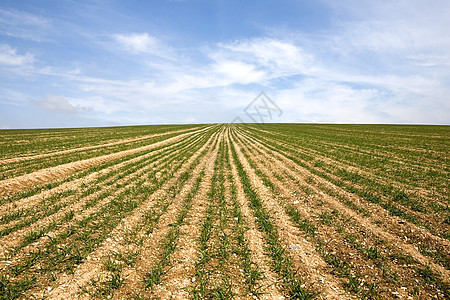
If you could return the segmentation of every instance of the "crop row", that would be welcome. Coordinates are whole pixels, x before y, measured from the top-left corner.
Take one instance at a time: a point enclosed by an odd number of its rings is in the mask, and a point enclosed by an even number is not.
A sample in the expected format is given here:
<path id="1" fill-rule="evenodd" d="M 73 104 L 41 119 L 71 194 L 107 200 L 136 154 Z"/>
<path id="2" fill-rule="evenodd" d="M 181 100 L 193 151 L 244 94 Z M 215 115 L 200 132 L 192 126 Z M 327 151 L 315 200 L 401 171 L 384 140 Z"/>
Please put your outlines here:
<path id="1" fill-rule="evenodd" d="M 193 125 L 178 125 L 176 126 L 164 125 L 162 126 L 144 126 L 122 127 L 100 128 L 59 129 L 10 130 L 2 130 L 0 133 L 0 151 L 1 155 L 0 160 L 33 155 L 39 155 L 76 148 L 95 146 L 130 139 L 140 138 L 157 134 L 162 134 L 173 131 L 200 129 L 205 126 Z"/>
<path id="2" fill-rule="evenodd" d="M 448 239 L 450 210 L 448 204 L 448 199 L 446 191 L 446 187 L 440 192 L 433 192 L 432 195 L 424 195 L 423 190 L 429 190 L 430 188 L 427 184 L 423 184 L 420 188 L 399 183 L 393 183 L 392 179 L 388 178 L 379 180 L 384 177 L 377 174 L 372 174 L 371 170 L 366 168 L 365 172 L 356 170 L 349 167 L 344 160 L 340 160 L 336 158 L 326 160 L 319 158 L 325 154 L 309 153 L 303 150 L 303 145 L 288 142 L 289 139 L 282 140 L 260 136 L 263 142 L 274 149 L 286 153 L 294 160 L 303 167 L 333 183 L 373 203 L 380 205 L 387 210 L 393 215 L 400 217 L 412 223 L 426 228 L 433 233 L 442 237 Z M 445 173 L 440 180 L 434 180 L 434 182 L 447 181 Z M 357 163 L 365 159 L 355 160 L 352 163 Z M 386 163 L 388 167 L 392 163 Z"/>
<path id="3" fill-rule="evenodd" d="M 31 298 L 70 299 L 80 298 L 113 299 L 316 299 L 431 299 L 446 299 L 450 297 L 449 248 L 445 218 L 448 208 L 444 189 L 439 183 L 448 173 L 444 167 L 436 172 L 436 183 L 431 178 L 421 183 L 401 179 L 401 173 L 382 174 L 382 168 L 403 168 L 415 176 L 424 168 L 437 169 L 439 159 L 446 159 L 438 140 L 445 141 L 443 128 L 409 128 L 381 126 L 258 125 L 226 124 L 200 127 L 189 127 L 189 131 L 169 133 L 161 128 L 155 130 L 166 135 L 141 140 L 155 145 L 139 150 L 143 144 L 132 142 L 132 151 L 78 170 L 57 179 L 51 179 L 31 189 L 25 187 L 3 197 L 0 204 L 0 299 Z M 148 132 L 145 128 L 125 129 L 122 138 L 136 138 Z M 424 139 L 430 132 L 429 145 L 414 146 L 415 139 Z M 426 149 L 433 153 L 420 164 L 416 158 Z M 55 150 L 62 132 L 52 133 Z M 104 150 L 114 154 L 124 150 L 120 147 Z M 372 137 L 368 143 L 360 141 L 361 136 Z M 436 200 L 429 195 L 433 188 Z M 418 202 L 426 206 L 420 211 Z"/>
<path id="4" fill-rule="evenodd" d="M 37 228 L 27 233 L 21 243 L 11 251 L 2 276 L 2 280 L 6 282 L 7 289 L 12 296 L 17 296 L 38 284 L 47 284 L 58 277 L 54 273 L 63 272 L 73 272 L 75 266 L 83 261 L 104 239 L 110 230 L 119 224 L 120 220 L 134 209 L 165 182 L 182 166 L 184 157 L 189 156 L 203 146 L 205 141 L 201 140 L 197 143 L 185 142 L 181 149 L 184 150 L 169 159 L 166 163 L 162 163 L 166 156 L 171 153 L 162 152 L 160 156 L 155 158 L 150 157 L 150 160 L 154 159 L 154 167 L 141 172 L 136 169 L 131 170 L 140 173 L 136 177 L 126 174 L 127 165 L 123 166 L 121 175 L 113 177 L 113 181 L 108 183 L 109 188 L 100 190 L 96 195 L 94 190 L 90 189 L 91 185 L 83 187 L 72 202 L 85 201 L 84 205 L 77 212 L 80 216 L 76 216 L 74 210 L 69 210 L 58 220 L 54 220 L 44 227 Z M 37 245 L 28 251 L 18 251 L 32 242 Z M 89 214 L 85 212 L 96 204 L 101 204 Z M 55 235 L 49 235 L 50 231 L 58 229 Z M 36 274 L 39 274 L 39 282 L 35 282 Z M 151 185 L 147 184 L 149 177 L 153 181 Z M 120 170 L 111 170 L 114 174 L 121 171 Z M 101 180 L 106 180 L 108 176 L 102 176 Z M 126 179 L 119 182 L 114 182 L 121 179 Z M 37 206 L 46 209 L 44 205 Z M 94 193 L 95 197 L 89 197 Z M 14 258 L 14 263 L 10 260 Z M 155 176 L 159 171 L 159 175 Z"/>
<path id="5" fill-rule="evenodd" d="M 161 141 L 179 135 L 178 131 L 158 134 L 142 139 L 131 141 L 125 141 L 113 144 L 99 145 L 94 148 L 89 148 L 71 149 L 71 152 L 54 153 L 43 156 L 39 155 L 31 159 L 14 161 L 0 164 L 0 169 L 1 175 L 0 180 L 6 179 L 30 173 L 42 169 L 82 160 L 127 150 L 141 147 Z"/>
<path id="6" fill-rule="evenodd" d="M 291 194 L 285 208 L 287 212 L 315 245 L 317 250 L 330 265 L 338 269 L 337 274 L 347 277 L 347 286 L 354 286 L 351 290 L 365 297 L 379 295 L 380 291 L 391 291 L 403 280 L 402 284 L 405 289 L 414 277 L 417 282 L 424 281 L 420 286 L 415 281 L 410 288 L 412 294 L 419 294 L 419 286 L 432 290 L 436 286 L 427 287 L 429 283 L 434 283 L 441 289 L 440 293 L 448 293 L 448 283 L 442 281 L 440 271 L 447 272 L 444 268 L 433 269 L 426 263 L 420 262 L 400 249 L 385 244 L 385 234 L 374 234 L 373 229 L 364 222 L 357 223 L 365 218 L 352 219 L 353 214 L 347 214 L 348 208 L 365 217 L 369 211 L 352 198 L 338 192 L 339 187 L 324 183 L 302 164 L 298 164 L 298 159 L 291 154 L 286 154 L 277 147 L 261 143 L 259 147 L 255 147 L 255 135 L 249 136 L 241 136 L 242 145 L 247 145 L 250 152 L 246 156 L 249 161 L 259 158 L 258 163 L 254 162 L 253 167 L 264 182 L 273 191 L 274 196 Z M 430 256 L 438 263 L 447 266 L 448 254 L 444 243 L 430 245 L 434 250 Z M 367 282 L 366 278 L 380 278 L 379 282 Z M 284 155 L 284 160 L 277 159 L 276 151 Z M 421 246 L 420 241 L 413 239 L 408 242 Z M 328 224 L 328 229 L 319 234 L 318 230 Z M 304 168 L 304 175 L 299 177 L 299 170 Z M 303 208 L 301 213 L 294 208 L 299 206 Z M 327 201 L 323 199 L 334 198 L 335 201 Z M 373 260 L 372 267 L 366 259 Z M 344 245 L 352 247 L 345 251 Z M 291 168 L 287 162 L 291 158 Z M 400 236 L 396 241 L 400 241 L 404 238 Z M 341 202 L 346 205 L 334 205 Z M 368 270 L 372 273 L 362 274 Z M 319 239 L 320 235 L 327 239 Z M 359 266 L 353 267 L 357 261 Z M 424 292 L 429 296 L 430 291 Z M 379 269 L 378 274 L 373 271 Z M 389 281 L 393 285 L 389 288 Z M 324 198 L 324 193 L 329 195 Z"/>

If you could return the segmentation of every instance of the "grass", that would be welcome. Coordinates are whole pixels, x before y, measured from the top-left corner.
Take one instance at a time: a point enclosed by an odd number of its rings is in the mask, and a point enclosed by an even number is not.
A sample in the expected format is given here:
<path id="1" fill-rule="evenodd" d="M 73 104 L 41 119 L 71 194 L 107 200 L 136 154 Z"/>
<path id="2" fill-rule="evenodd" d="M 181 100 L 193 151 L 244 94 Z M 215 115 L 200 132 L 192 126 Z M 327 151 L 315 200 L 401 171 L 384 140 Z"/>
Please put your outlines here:
<path id="1" fill-rule="evenodd" d="M 265 133 L 257 132 L 257 139 L 270 149 L 279 153 L 303 168 L 337 186 L 368 201 L 381 206 L 388 211 L 391 215 L 400 217 L 416 225 L 425 227 L 433 234 L 437 234 L 446 239 L 450 238 L 448 229 L 441 224 L 444 222 L 434 222 L 430 224 L 430 221 L 436 220 L 436 216 L 443 218 L 449 214 L 449 206 L 437 205 L 434 201 L 430 207 L 434 207 L 432 214 L 426 216 L 414 214 L 413 210 L 418 210 L 418 207 L 425 205 L 426 201 L 422 198 L 415 200 L 408 195 L 408 207 L 403 207 L 400 201 L 395 201 L 395 197 L 405 199 L 404 192 L 400 189 L 383 185 L 375 182 L 370 177 L 364 186 L 350 184 L 333 173 L 329 173 L 329 169 L 313 166 L 310 163 L 313 159 L 310 154 L 300 153 L 298 149 L 304 149 L 308 144 L 295 145 L 292 141 L 297 137 L 293 135 L 289 135 L 289 139 L 282 139 L 279 137 L 288 134 L 284 133 L 268 139 Z M 323 137 L 317 136 L 314 141 L 319 141 Z M 448 202 L 448 198 L 443 196 L 442 201 Z M 412 235 L 407 238 L 416 239 L 415 235 Z M 355 205 L 348 201 L 346 205 Z M 368 211 L 362 211 L 362 213 L 368 215 Z M 256 131 L 252 131 L 254 139 Z M 443 157 L 443 161 L 449 160 Z M 440 144 L 438 149 L 442 149 Z M 411 207 L 417 207 L 412 210 Z M 417 170 L 421 174 L 421 170 Z M 357 163 L 361 162 L 358 159 Z M 426 185 L 421 188 L 426 188 Z"/>
<path id="2" fill-rule="evenodd" d="M 75 271 L 93 256 L 98 263 L 98 274 L 93 274 L 76 296 L 98 298 L 119 297 L 140 299 L 157 297 L 167 281 L 176 282 L 179 271 L 171 272 L 174 265 L 180 266 L 183 261 L 175 259 L 181 241 L 187 234 L 198 259 L 189 266 L 195 277 L 186 289 L 194 299 L 233 299 L 241 296 L 259 298 L 267 296 L 267 273 L 257 263 L 267 264 L 277 285 L 268 287 L 291 299 L 314 299 L 321 293 L 326 298 L 327 285 L 337 286 L 359 299 L 389 299 L 396 296 L 390 292 L 400 290 L 412 298 L 450 298 L 447 276 L 439 271 L 450 267 L 449 253 L 445 241 L 449 239 L 450 212 L 448 194 L 450 130 L 447 126 L 273 124 L 226 124 L 220 125 L 156 126 L 47 130 L 5 130 L 0 133 L 0 160 L 44 154 L 41 158 L 32 158 L 17 162 L 0 162 L 0 179 L 10 179 L 42 169 L 153 144 L 181 134 L 173 131 L 182 130 L 188 134 L 166 144 L 85 168 L 29 188 L 0 196 L 0 242 L 6 242 L 0 257 L 0 299 L 38 298 L 59 286 L 63 275 L 76 278 Z M 294 232 L 313 248 L 315 258 L 324 262 L 319 272 L 322 279 L 313 284 L 308 272 L 284 238 L 289 234 Z M 154 237 L 156 229 L 159 248 L 151 258 L 143 257 L 147 242 Z M 260 241 L 267 261 L 256 262 L 255 240 Z M 205 168 L 206 156 L 217 153 L 211 174 Z M 197 221 L 185 227 L 186 221 L 192 212 L 202 212 Z M 175 212 L 168 227 L 161 227 L 161 220 Z M 139 280 L 130 291 L 130 272 Z M 207 196 L 194 202 L 199 194 Z M 251 239 L 256 230 L 259 239 Z M 287 219 L 280 223 L 279 214 Z M 120 141 L 117 145 L 104 145 Z"/>
<path id="3" fill-rule="evenodd" d="M 361 274 L 352 272 L 353 267 L 342 261 L 335 255 L 329 254 L 326 249 L 328 245 L 319 238 L 316 233 L 316 226 L 311 225 L 309 221 L 301 216 L 301 215 L 292 205 L 280 202 L 285 208 L 286 213 L 290 216 L 292 221 L 301 229 L 306 233 L 309 238 L 316 244 L 316 248 L 324 257 L 327 262 L 336 270 L 336 274 L 346 277 L 348 280 L 346 285 L 348 289 L 364 298 L 377 298 L 381 288 L 378 283 L 364 283 L 357 281 Z M 376 246 L 363 247 L 360 243 L 356 241 L 356 237 L 348 234 L 342 235 L 353 247 L 375 263 L 383 272 L 383 276 L 385 276 L 387 281 L 398 284 L 397 280 L 398 276 L 389 266 L 386 262 L 386 257 L 379 250 Z M 336 228 L 340 234 L 344 233 L 349 225 L 347 220 L 343 219 L 339 212 L 335 208 L 330 212 L 323 212 L 319 214 L 320 224 Z M 254 170 L 259 170 L 255 172 L 261 179 L 265 183 L 269 180 L 265 171 L 252 160 L 263 152 L 249 146 L 249 153 L 244 153 L 247 151 L 242 151 Z M 273 169 L 271 172 L 277 180 L 284 181 L 285 179 L 282 174 L 278 174 Z M 283 192 L 275 188 L 273 184 L 265 184 L 277 195 Z M 295 183 L 302 190 L 306 190 L 308 195 L 312 190 L 304 188 L 297 180 Z M 335 217 L 339 217 L 344 222 L 345 226 L 335 222 Z M 354 205 L 354 209 L 366 216 L 368 214 Z M 286 176 L 286 179 L 296 181 L 293 177 Z M 314 180 L 306 180 L 306 183 L 313 184 Z M 261 160 L 265 163 L 270 167 L 267 160 Z M 329 193 L 335 196 L 339 196 L 335 193 Z M 440 288 L 446 290 L 445 285 Z M 324 186 L 319 187 L 324 191 Z M 342 199 L 344 203 L 345 199 Z"/>
<path id="4" fill-rule="evenodd" d="M 196 179 L 188 194 L 186 199 L 184 200 L 184 204 L 176 219 L 176 222 L 172 224 L 170 229 L 161 244 L 162 252 L 154 266 L 148 271 L 144 278 L 144 286 L 147 288 L 151 288 L 161 282 L 161 278 L 164 274 L 164 270 L 170 263 L 170 256 L 175 250 L 177 245 L 177 241 L 180 234 L 180 226 L 183 225 L 185 219 L 192 205 L 192 200 L 197 193 L 200 187 L 200 184 L 204 175 L 204 171 L 201 171 L 199 175 Z M 191 176 L 180 176 L 179 186 L 178 190 L 173 192 L 173 198 L 180 191 L 182 184 Z M 186 175 L 190 173 L 182 173 Z"/>
<path id="5" fill-rule="evenodd" d="M 98 212 L 87 216 L 69 227 L 51 240 L 46 246 L 45 251 L 30 252 L 25 261 L 12 267 L 15 277 L 25 272 L 32 272 L 32 266 L 39 261 L 41 274 L 48 274 L 58 269 L 61 272 L 72 272 L 75 266 L 83 261 L 87 256 L 107 235 L 110 230 L 115 227 L 122 218 L 130 211 L 137 207 L 142 200 L 147 198 L 150 193 L 155 190 L 171 177 L 176 170 L 181 167 L 182 163 L 180 162 L 172 166 L 176 167 L 165 176 L 161 178 L 158 185 L 156 185 L 150 190 L 142 185 L 145 181 L 144 177 L 132 186 L 128 185 L 122 191 L 114 196 L 109 203 L 100 208 Z M 109 191 L 101 194 L 103 198 L 108 197 L 113 194 Z M 134 195 L 140 195 L 136 200 L 131 200 Z M 71 246 L 60 247 L 61 243 L 62 244 Z M 181 157 L 187 153 L 179 153 Z M 164 164 L 159 167 L 165 167 Z M 191 151 L 195 151 L 194 147 Z"/>
<path id="6" fill-rule="evenodd" d="M 264 235 L 267 245 L 268 256 L 271 258 L 273 270 L 278 274 L 279 274 L 287 291 L 287 295 L 291 298 L 296 299 L 312 299 L 316 297 L 317 292 L 303 288 L 301 282 L 297 276 L 292 264 L 292 260 L 280 243 L 277 229 L 271 220 L 271 218 L 267 211 L 263 206 L 260 198 L 254 189 L 248 176 L 239 158 L 233 143 L 231 149 L 234 162 L 238 170 L 239 176 L 245 193 L 248 198 L 255 217 L 259 227 L 258 228 Z"/>
<path id="7" fill-rule="evenodd" d="M 213 255 L 210 243 L 211 237 L 215 234 L 214 227 L 215 220 L 217 217 L 220 204 L 218 202 L 223 201 L 224 194 L 223 187 L 224 179 L 222 171 L 223 165 L 223 141 L 221 141 L 219 147 L 219 153 L 214 163 L 214 171 L 211 180 L 211 186 L 208 194 L 209 204 L 206 209 L 205 215 L 201 223 L 201 228 L 200 235 L 198 239 L 199 246 L 199 259 L 195 264 L 195 285 L 192 291 L 193 299 L 200 299 L 211 298 L 215 295 L 218 297 L 222 297 L 229 289 L 223 286 L 220 286 L 211 288 L 209 285 L 210 284 L 211 272 L 208 268 L 208 264 L 212 261 Z"/>

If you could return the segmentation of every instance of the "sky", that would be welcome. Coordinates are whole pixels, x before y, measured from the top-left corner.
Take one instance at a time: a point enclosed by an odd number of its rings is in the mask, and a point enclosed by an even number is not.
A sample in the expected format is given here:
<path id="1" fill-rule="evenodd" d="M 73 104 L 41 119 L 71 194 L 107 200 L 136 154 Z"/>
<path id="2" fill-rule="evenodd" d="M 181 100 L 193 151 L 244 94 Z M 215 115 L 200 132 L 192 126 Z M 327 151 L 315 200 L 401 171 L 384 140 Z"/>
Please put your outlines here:
<path id="1" fill-rule="evenodd" d="M 18 1 L 2 0 L 0 4 L 0 128 L 37 128 L 200 123 L 258 122 L 334 123 L 450 124 L 450 1 L 446 0 L 339 0 L 261 0 L 257 1 L 231 0 L 101 0 L 91 1 L 69 0 Z"/>

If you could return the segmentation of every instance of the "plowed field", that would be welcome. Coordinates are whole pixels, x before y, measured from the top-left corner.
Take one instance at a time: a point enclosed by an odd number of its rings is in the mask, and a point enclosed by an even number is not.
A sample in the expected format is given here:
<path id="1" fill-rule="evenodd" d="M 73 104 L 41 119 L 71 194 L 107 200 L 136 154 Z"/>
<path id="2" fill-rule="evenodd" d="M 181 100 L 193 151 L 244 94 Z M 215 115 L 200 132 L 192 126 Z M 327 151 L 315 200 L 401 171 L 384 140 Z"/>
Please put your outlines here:
<path id="1" fill-rule="evenodd" d="M 450 126 L 239 124 L 164 126 L 46 130 L 0 130 L 0 299 L 291 299 L 450 299 L 450 211 L 449 207 L 450 159 Z"/>

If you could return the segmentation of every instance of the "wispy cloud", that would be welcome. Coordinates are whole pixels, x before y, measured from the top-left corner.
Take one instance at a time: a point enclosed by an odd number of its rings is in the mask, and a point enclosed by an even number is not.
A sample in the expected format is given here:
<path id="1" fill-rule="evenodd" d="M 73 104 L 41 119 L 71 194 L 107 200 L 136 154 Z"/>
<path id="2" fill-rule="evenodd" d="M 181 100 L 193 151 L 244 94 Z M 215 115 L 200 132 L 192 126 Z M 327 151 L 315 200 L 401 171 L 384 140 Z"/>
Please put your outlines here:
<path id="1" fill-rule="evenodd" d="M 6 44 L 2 44 L 4 45 L 0 45 L 0 66 L 20 66 L 18 67 L 30 65 L 34 62 L 34 55 L 29 53 L 28 52 L 22 55 L 17 53 L 17 49 L 13 48 Z"/>
<path id="2" fill-rule="evenodd" d="M 227 85 L 239 83 L 240 84 L 247 84 L 251 83 L 260 82 L 265 76 L 265 72 L 261 70 L 257 70 L 257 66 L 249 64 L 244 62 L 232 60 L 224 60 L 226 61 L 221 61 L 214 65 L 210 70 L 210 74 L 214 74 L 214 75 L 223 79 L 222 85 Z"/>
<path id="3" fill-rule="evenodd" d="M 13 93 L 19 83 L 33 87 L 19 96 L 25 99 L 35 99 L 34 104 L 50 112 L 68 114 L 72 117 L 82 115 L 125 124 L 189 121 L 214 122 L 229 122 L 263 89 L 284 110 L 283 121 L 347 122 L 368 123 L 386 122 L 435 123 L 449 123 L 450 101 L 450 42 L 447 31 L 450 26 L 450 3 L 442 0 L 436 0 L 437 8 L 422 0 L 402 1 L 344 1 L 321 0 L 333 11 L 327 26 L 306 32 L 301 26 L 289 26 L 289 20 L 281 27 L 272 27 L 256 36 L 242 35 L 236 38 L 196 40 L 185 45 L 167 30 L 157 30 L 157 26 L 131 26 L 111 28 L 102 27 L 96 31 L 78 24 L 75 36 L 86 43 L 73 43 L 74 51 L 61 58 L 29 41 L 34 47 L 27 47 L 25 42 L 0 45 L 0 75 L 10 80 L 8 99 L 19 98 Z M 49 20 L 16 10 L 0 10 L 0 34 L 25 38 L 36 28 L 38 37 L 44 37 L 38 31 L 51 25 Z M 90 22 L 104 24 L 105 16 Z M 19 76 L 8 76 L 12 71 L 20 70 Z"/>
<path id="4" fill-rule="evenodd" d="M 73 100 L 71 101 L 63 96 L 61 95 L 56 95 L 48 94 L 43 97 L 43 100 L 31 101 L 36 105 L 45 109 L 52 111 L 61 112 L 70 114 L 75 113 L 78 111 L 89 111 L 93 108 L 89 106 L 83 106 L 76 103 L 71 103 Z M 76 102 L 76 98 L 75 101 Z"/>
<path id="5" fill-rule="evenodd" d="M 5 104 L 17 106 L 22 106 L 26 104 L 30 98 L 27 94 L 22 92 L 10 89 L 2 88 L 0 88 L 0 102 L 1 104 Z"/>
<path id="6" fill-rule="evenodd" d="M 220 43 L 218 50 L 211 54 L 212 57 L 217 59 L 221 57 L 234 57 L 244 61 L 250 62 L 266 70 L 268 75 L 273 78 L 298 74 L 305 73 L 310 68 L 311 60 L 311 55 L 305 52 L 302 48 L 291 41 L 266 37 L 264 38 L 258 38 L 236 41 L 229 43 Z"/>
<path id="7" fill-rule="evenodd" d="M 50 22 L 45 17 L 39 16 L 23 11 L 11 9 L 6 9 L 0 8 L 0 34 L 13 37 L 36 41 L 42 41 L 46 35 L 45 30 L 49 28 Z"/>
<path id="8" fill-rule="evenodd" d="M 173 54 L 172 49 L 155 37 L 150 35 L 147 33 L 129 33 L 125 34 L 115 34 L 111 37 L 119 44 L 121 48 L 133 54 L 149 54 L 167 58 L 170 58 Z"/>
<path id="9" fill-rule="evenodd" d="M 341 56 L 347 56 L 345 60 L 330 63 L 329 58 L 314 49 L 335 43 L 337 38 L 344 40 L 353 33 L 345 31 L 338 35 L 331 33 L 315 45 L 303 48 L 301 39 L 282 37 L 278 38 L 271 37 L 240 40 L 209 45 L 206 50 L 198 48 L 209 58 L 209 62 L 199 67 L 175 61 L 160 62 L 158 79 L 109 80 L 78 75 L 71 75 L 72 79 L 78 82 L 83 90 L 101 97 L 100 104 L 96 109 L 111 114 L 128 111 L 174 110 L 174 103 L 179 103 L 180 110 L 191 111 L 187 107 L 193 108 L 195 103 L 204 103 L 197 106 L 201 109 L 224 107 L 231 114 L 251 101 L 259 90 L 269 90 L 272 96 L 287 113 L 285 121 L 344 122 L 374 123 L 379 122 L 426 122 L 420 110 L 425 108 L 419 100 L 434 97 L 434 103 L 440 102 L 444 111 L 449 109 L 441 92 L 447 89 L 438 78 L 426 78 L 417 68 L 416 73 L 406 74 L 393 70 L 375 74 L 355 67 L 348 63 L 352 51 L 341 47 Z M 427 113 L 428 118 L 437 122 L 445 122 L 446 118 L 434 107 L 426 106 L 437 113 Z M 287 80 L 284 87 L 277 86 L 279 80 Z M 362 59 L 359 53 L 355 53 L 353 59 L 357 61 Z M 109 101 L 109 105 L 104 102 L 105 96 Z M 375 66 L 377 62 L 366 62 Z M 388 55 L 381 52 L 379 56 Z"/>

